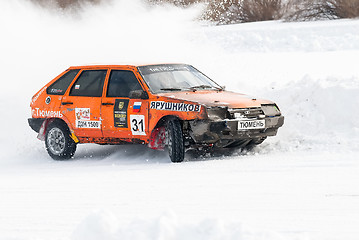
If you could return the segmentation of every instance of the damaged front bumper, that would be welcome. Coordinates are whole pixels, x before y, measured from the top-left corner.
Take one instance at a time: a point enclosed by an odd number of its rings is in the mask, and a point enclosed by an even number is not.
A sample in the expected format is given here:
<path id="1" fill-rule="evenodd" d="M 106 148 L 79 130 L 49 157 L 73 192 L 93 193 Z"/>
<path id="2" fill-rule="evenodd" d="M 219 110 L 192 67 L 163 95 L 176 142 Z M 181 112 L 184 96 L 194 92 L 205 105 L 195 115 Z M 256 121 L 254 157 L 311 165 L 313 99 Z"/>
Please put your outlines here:
<path id="1" fill-rule="evenodd" d="M 260 139 L 270 136 L 275 136 L 279 127 L 281 127 L 284 123 L 284 116 L 275 116 L 273 117 L 267 117 L 262 119 L 258 119 L 265 125 L 259 127 L 256 129 L 241 129 L 241 122 L 249 122 L 258 120 L 248 119 L 231 119 L 212 121 L 214 120 L 194 120 L 189 122 L 190 124 L 191 130 L 190 134 L 195 143 L 200 144 L 215 144 L 219 147 L 225 147 L 235 141 L 241 140 Z"/>

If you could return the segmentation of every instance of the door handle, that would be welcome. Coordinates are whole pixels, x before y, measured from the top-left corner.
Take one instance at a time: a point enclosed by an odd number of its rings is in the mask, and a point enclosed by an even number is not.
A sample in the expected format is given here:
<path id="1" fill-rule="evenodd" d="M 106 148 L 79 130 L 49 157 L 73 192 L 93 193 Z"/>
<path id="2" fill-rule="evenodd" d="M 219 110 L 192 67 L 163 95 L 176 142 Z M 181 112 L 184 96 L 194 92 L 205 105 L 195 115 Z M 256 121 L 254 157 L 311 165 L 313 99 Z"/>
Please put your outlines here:
<path id="1" fill-rule="evenodd" d="M 70 105 L 74 103 L 72 102 L 63 102 L 60 104 L 65 105 Z"/>
<path id="2" fill-rule="evenodd" d="M 101 104 L 106 106 L 110 105 L 114 105 L 114 103 L 106 102 Z"/>

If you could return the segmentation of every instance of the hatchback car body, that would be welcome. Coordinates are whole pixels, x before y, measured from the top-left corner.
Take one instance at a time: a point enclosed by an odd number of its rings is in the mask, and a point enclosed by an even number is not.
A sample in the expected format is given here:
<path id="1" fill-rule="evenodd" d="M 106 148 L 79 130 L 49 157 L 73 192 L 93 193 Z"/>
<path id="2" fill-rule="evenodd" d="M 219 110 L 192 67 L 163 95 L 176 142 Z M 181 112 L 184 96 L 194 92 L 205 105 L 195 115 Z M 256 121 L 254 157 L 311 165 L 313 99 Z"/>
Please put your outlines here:
<path id="1" fill-rule="evenodd" d="M 147 144 L 151 148 L 161 150 L 167 148 L 172 162 L 183 162 L 185 152 L 190 149 L 228 149 L 249 147 L 260 143 L 269 136 L 275 136 L 279 127 L 283 126 L 284 118 L 276 104 L 270 101 L 257 99 L 241 94 L 227 91 L 192 66 L 184 64 L 158 64 L 156 65 L 100 65 L 71 67 L 47 84 L 33 96 L 30 104 L 32 117 L 28 119 L 30 127 L 38 133 L 38 138 L 45 141 L 46 148 L 50 156 L 55 159 L 70 159 L 74 154 L 78 143 L 118 144 L 129 143 Z"/>

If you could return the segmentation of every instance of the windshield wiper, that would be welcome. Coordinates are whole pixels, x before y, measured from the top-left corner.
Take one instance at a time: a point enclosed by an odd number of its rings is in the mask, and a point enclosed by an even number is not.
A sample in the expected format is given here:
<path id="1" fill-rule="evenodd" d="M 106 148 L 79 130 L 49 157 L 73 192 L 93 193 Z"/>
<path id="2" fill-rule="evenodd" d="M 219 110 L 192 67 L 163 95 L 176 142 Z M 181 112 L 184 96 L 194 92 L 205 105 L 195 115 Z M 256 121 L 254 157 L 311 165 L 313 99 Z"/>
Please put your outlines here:
<path id="1" fill-rule="evenodd" d="M 159 90 L 170 91 L 182 91 L 182 89 L 180 88 L 162 88 Z"/>

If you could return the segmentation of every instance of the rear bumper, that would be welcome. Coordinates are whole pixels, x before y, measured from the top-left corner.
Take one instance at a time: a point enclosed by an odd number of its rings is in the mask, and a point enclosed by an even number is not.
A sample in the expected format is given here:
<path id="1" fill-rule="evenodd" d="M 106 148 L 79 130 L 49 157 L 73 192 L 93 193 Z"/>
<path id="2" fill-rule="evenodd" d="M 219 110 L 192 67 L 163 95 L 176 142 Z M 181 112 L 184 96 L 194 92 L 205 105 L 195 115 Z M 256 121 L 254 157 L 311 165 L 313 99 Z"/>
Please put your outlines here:
<path id="1" fill-rule="evenodd" d="M 190 122 L 191 128 L 191 136 L 196 143 L 207 144 L 215 143 L 221 140 L 234 140 L 257 139 L 276 135 L 278 128 L 284 124 L 284 116 L 277 116 L 275 117 L 269 117 L 265 118 L 265 128 L 261 129 L 243 130 L 238 130 L 238 120 L 224 120 L 220 121 L 200 120 L 195 120 Z"/>
<path id="2" fill-rule="evenodd" d="M 47 118 L 29 118 L 28 121 L 29 126 L 36 132 L 38 133 L 40 129 L 42 124 L 45 120 Z"/>

